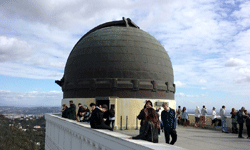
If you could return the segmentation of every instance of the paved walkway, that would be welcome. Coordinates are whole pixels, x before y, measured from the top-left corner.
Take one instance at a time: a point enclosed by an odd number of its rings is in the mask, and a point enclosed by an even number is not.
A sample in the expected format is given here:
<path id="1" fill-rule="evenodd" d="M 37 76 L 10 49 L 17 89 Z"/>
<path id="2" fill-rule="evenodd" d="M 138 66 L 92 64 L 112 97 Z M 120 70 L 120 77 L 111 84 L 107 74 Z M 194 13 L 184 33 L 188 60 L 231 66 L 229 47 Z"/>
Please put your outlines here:
<path id="1" fill-rule="evenodd" d="M 179 126 L 177 129 L 177 141 L 175 145 L 180 147 L 192 150 L 225 150 L 234 150 L 239 149 L 246 150 L 250 150 L 250 139 L 239 139 L 237 134 L 229 133 L 223 133 L 220 131 L 216 131 L 209 129 L 201 129 L 199 128 L 197 129 L 193 127 L 185 127 Z M 138 134 L 140 130 L 118 130 L 114 132 L 120 132 L 129 135 L 134 136 Z M 161 143 L 165 143 L 164 133 L 161 132 L 161 137 L 160 135 L 159 142 Z M 243 134 L 243 136 L 247 137 L 247 136 Z"/>

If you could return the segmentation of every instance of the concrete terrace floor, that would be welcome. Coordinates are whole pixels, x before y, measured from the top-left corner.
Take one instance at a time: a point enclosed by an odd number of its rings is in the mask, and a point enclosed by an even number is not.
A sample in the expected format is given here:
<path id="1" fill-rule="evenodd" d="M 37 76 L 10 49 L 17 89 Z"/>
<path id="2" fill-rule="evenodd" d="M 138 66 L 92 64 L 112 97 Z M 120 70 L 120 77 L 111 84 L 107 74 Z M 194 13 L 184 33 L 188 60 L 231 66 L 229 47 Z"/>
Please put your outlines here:
<path id="1" fill-rule="evenodd" d="M 250 150 L 250 139 L 246 139 L 247 135 L 245 134 L 242 135 L 246 138 L 242 139 L 238 138 L 238 134 L 228 133 L 223 133 L 219 130 L 204 129 L 191 127 L 185 127 L 185 128 L 180 125 L 177 128 L 177 141 L 175 144 L 175 146 L 181 147 L 186 149 L 195 150 L 234 150 L 238 149 L 245 150 Z M 134 136 L 138 135 L 139 131 L 140 130 L 116 130 L 113 132 L 119 132 L 128 135 Z M 161 132 L 161 134 L 159 138 L 159 142 L 161 143 L 165 143 L 165 140 L 164 133 Z"/>

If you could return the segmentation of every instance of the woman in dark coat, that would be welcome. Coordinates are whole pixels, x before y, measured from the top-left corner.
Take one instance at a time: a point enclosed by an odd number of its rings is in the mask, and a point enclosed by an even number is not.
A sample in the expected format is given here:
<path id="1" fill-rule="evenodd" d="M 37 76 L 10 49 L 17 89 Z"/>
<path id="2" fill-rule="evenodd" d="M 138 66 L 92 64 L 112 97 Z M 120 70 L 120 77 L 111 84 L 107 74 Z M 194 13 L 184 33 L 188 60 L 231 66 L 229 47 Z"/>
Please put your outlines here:
<path id="1" fill-rule="evenodd" d="M 143 109 L 141 110 L 139 115 L 136 117 L 140 120 L 141 120 L 140 124 L 139 135 L 142 131 L 144 126 L 143 125 L 145 119 L 145 115 L 144 110 L 147 108 L 152 108 L 153 106 L 152 102 L 150 100 L 146 100 L 146 104 L 145 104 Z"/>
<path id="2" fill-rule="evenodd" d="M 68 118 L 69 114 L 69 110 L 68 112 L 69 109 L 67 105 L 65 104 L 61 105 L 63 106 L 63 108 L 61 112 L 62 112 L 62 117 L 64 118 Z"/>
<path id="3" fill-rule="evenodd" d="M 152 108 L 147 108 L 145 109 L 144 110 L 145 116 L 145 120 L 143 124 L 143 129 L 141 133 L 137 136 L 129 138 L 132 139 L 140 139 L 148 141 L 155 143 L 158 143 L 158 129 L 160 129 L 160 124 L 159 117 L 157 115 L 156 111 Z"/>

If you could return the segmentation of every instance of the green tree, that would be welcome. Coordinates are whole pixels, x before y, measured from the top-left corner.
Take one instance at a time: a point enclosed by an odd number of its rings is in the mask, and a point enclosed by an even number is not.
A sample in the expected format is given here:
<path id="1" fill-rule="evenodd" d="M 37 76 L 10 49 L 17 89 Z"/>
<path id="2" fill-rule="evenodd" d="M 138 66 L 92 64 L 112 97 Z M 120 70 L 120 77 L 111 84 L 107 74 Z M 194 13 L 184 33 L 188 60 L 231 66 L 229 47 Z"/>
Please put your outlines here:
<path id="1" fill-rule="evenodd" d="M 1 127 L 0 134 L 0 149 L 3 150 L 44 150 L 45 142 L 45 129 L 43 128 L 36 130 L 38 131 L 33 131 L 33 126 L 36 125 L 40 125 L 40 123 L 44 123 L 45 122 L 44 118 L 42 119 L 33 120 L 27 121 L 21 121 L 16 119 L 14 120 L 10 120 L 2 115 L 0 115 L 0 129 Z M 18 128 L 19 127 L 18 125 L 20 122 L 22 126 L 26 125 L 30 125 L 26 132 L 23 131 Z M 36 147 L 35 142 L 40 142 L 40 147 Z M 9 126 L 9 124 L 14 124 L 14 126 Z"/>

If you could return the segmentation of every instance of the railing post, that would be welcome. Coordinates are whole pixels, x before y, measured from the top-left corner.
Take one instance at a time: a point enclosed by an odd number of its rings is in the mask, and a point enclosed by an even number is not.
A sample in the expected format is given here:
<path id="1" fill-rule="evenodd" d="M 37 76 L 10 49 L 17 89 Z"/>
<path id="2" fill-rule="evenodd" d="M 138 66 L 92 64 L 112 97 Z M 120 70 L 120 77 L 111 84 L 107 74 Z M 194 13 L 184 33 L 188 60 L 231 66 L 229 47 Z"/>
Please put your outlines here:
<path id="1" fill-rule="evenodd" d="M 128 116 L 126 116 L 126 130 L 128 130 L 127 125 L 128 120 Z"/>
<path id="2" fill-rule="evenodd" d="M 122 130 L 122 115 L 120 118 L 120 130 Z"/>

